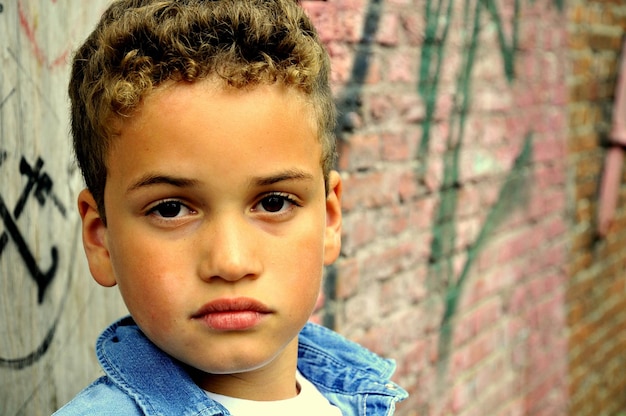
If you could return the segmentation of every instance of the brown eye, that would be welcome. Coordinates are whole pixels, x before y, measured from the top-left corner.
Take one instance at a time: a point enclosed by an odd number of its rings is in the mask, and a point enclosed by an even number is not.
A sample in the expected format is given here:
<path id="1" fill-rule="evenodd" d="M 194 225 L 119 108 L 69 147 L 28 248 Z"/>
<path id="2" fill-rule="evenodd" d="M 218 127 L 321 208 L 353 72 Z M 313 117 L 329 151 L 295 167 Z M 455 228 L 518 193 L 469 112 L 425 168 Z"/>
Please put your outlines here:
<path id="1" fill-rule="evenodd" d="M 175 218 L 179 216 L 189 210 L 184 204 L 178 201 L 172 200 L 170 201 L 164 201 L 158 204 L 151 209 L 148 213 L 150 215 L 156 215 L 163 218 Z"/>
<path id="2" fill-rule="evenodd" d="M 285 205 L 285 198 L 281 196 L 274 195 L 266 197 L 262 200 L 260 204 L 264 211 L 271 212 L 278 212 L 282 210 Z"/>
<path id="3" fill-rule="evenodd" d="M 177 202 L 173 201 L 168 201 L 158 205 L 153 212 L 157 213 L 161 216 L 167 218 L 171 218 L 175 217 L 180 214 L 181 208 L 181 204 Z"/>
<path id="4" fill-rule="evenodd" d="M 295 197 L 287 193 L 276 192 L 274 193 L 267 194 L 258 201 L 253 209 L 256 211 L 267 214 L 274 214 L 273 216 L 285 214 L 298 207 L 302 206 Z"/>

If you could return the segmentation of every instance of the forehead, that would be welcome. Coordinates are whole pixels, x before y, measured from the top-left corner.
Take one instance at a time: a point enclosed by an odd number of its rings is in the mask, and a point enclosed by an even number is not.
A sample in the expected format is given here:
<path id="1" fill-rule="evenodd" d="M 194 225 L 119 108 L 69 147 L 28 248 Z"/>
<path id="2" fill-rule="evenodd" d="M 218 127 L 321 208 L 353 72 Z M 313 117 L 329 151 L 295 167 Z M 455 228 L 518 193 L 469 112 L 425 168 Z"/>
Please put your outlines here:
<path id="1" fill-rule="evenodd" d="M 286 115 L 297 116 L 301 122 L 314 131 L 315 138 L 323 145 L 321 138 L 320 123 L 321 112 L 312 96 L 301 91 L 296 86 L 258 84 L 242 88 L 230 87 L 227 82 L 214 76 L 190 82 L 169 80 L 145 92 L 136 107 L 128 115 L 113 114 L 109 121 L 109 136 L 105 158 L 109 159 L 110 150 L 119 144 L 123 131 L 144 127 L 154 119 L 156 113 L 168 114 L 184 112 L 189 107 L 191 100 L 204 100 L 209 105 L 212 100 L 212 96 L 220 96 L 227 99 L 222 100 L 226 106 L 240 107 L 246 97 L 263 96 L 268 100 L 278 97 L 283 101 L 282 113 Z M 240 117 L 242 123 L 247 123 L 247 115 L 241 110 Z"/>
<path id="2" fill-rule="evenodd" d="M 111 122 L 114 127 L 113 137 L 120 136 L 122 130 L 146 121 L 146 116 L 155 110 L 172 111 L 181 111 L 190 104 L 190 100 L 197 99 L 201 94 L 208 104 L 211 100 L 211 96 L 220 96 L 225 105 L 240 106 L 246 97 L 265 96 L 268 101 L 279 97 L 284 103 L 295 104 L 283 107 L 284 114 L 297 114 L 302 123 L 306 123 L 315 130 L 316 137 L 320 135 L 318 119 L 320 115 L 315 100 L 312 95 L 306 94 L 294 86 L 290 86 L 277 83 L 272 85 L 264 84 L 257 84 L 239 88 L 229 86 L 227 82 L 214 76 L 207 78 L 190 82 L 169 80 L 143 93 L 140 101 L 132 112 L 128 116 L 117 115 Z"/>
<path id="3" fill-rule="evenodd" d="M 301 166 L 309 166 L 317 170 L 321 168 L 321 144 L 318 136 L 313 107 L 302 93 L 295 89 L 276 85 L 262 85 L 249 89 L 224 88 L 209 82 L 191 83 L 173 83 L 165 85 L 147 95 L 135 113 L 123 122 L 109 154 L 108 162 L 111 175 L 120 178 L 130 178 L 152 169 L 177 172 L 187 177 L 233 176 L 233 169 L 252 175 L 256 171 L 261 174 L 273 165 L 294 168 Z"/>

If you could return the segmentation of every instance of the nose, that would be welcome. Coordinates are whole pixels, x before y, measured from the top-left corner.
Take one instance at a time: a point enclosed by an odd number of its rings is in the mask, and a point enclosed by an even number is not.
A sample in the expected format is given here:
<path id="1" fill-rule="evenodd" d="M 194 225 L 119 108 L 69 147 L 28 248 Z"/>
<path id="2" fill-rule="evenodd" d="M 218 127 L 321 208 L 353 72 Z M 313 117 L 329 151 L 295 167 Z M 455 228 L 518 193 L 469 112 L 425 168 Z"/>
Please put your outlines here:
<path id="1" fill-rule="evenodd" d="M 262 247 L 262 241 L 258 230 L 245 218 L 231 217 L 226 218 L 222 217 L 211 221 L 207 224 L 199 242 L 203 248 L 201 252 L 200 267 L 199 275 L 206 281 L 220 280 L 232 282 L 245 278 L 257 278 L 262 272 L 261 256 L 259 251 Z"/>

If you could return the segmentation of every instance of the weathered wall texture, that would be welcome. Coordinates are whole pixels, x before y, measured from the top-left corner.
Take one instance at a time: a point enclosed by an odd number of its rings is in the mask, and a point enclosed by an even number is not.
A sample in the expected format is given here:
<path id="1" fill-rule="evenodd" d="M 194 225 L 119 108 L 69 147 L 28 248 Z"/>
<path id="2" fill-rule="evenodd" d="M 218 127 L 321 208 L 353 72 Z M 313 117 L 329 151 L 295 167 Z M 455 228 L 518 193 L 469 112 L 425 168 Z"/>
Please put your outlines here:
<path id="1" fill-rule="evenodd" d="M 90 279 L 83 257 L 75 199 L 83 183 L 73 163 L 68 133 L 66 88 L 68 76 L 67 60 L 76 42 L 94 24 L 104 2 L 83 2 L 10 0 L 0 2 L 0 329 L 0 415 L 48 415 L 96 376 L 98 369 L 93 349 L 95 339 L 104 326 L 125 310 L 114 291 L 96 290 L 97 285 Z"/>
<path id="2" fill-rule="evenodd" d="M 626 409 L 626 270 L 626 213 L 625 209 L 626 180 L 622 180 L 618 209 L 613 228 L 604 241 L 596 238 L 599 181 L 604 167 L 604 158 L 609 141 L 618 66 L 626 24 L 626 3 L 619 1 L 570 0 L 568 6 L 571 74 L 569 86 L 570 132 L 568 147 L 570 193 L 569 199 L 575 219 L 571 229 L 571 248 L 569 268 L 570 282 L 567 294 L 569 338 L 570 411 L 572 415 L 614 415 Z"/>
<path id="3" fill-rule="evenodd" d="M 616 227 L 605 241 L 594 240 L 596 199 L 615 82 L 616 62 L 626 18 L 622 1 L 544 0 L 303 0 L 333 58 L 333 83 L 339 108 L 340 169 L 345 180 L 343 254 L 337 264 L 327 270 L 324 307 L 315 318 L 399 363 L 397 380 L 410 391 L 412 397 L 399 408 L 399 415 L 612 415 L 625 408 L 625 323 L 626 211 L 619 209 Z M 83 258 L 74 200 L 82 184 L 71 158 L 65 93 L 70 51 L 95 22 L 106 1 L 52 0 L 0 0 L 0 215 L 0 415 L 47 415 L 98 375 L 92 346 L 99 331 L 125 311 L 115 291 L 98 288 L 90 279 Z"/>

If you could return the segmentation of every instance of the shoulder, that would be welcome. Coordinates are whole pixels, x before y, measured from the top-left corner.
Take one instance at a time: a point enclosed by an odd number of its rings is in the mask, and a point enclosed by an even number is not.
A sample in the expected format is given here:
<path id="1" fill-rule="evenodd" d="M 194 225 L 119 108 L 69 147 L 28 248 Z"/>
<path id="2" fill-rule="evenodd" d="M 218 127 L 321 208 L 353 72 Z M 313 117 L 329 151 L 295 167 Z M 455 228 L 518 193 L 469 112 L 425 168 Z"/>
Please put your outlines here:
<path id="1" fill-rule="evenodd" d="M 139 415 L 143 414 L 138 408 L 133 400 L 118 388 L 104 375 L 82 391 L 68 403 L 56 412 L 53 416 L 69 416 L 92 415 L 110 416 L 119 415 Z"/>

